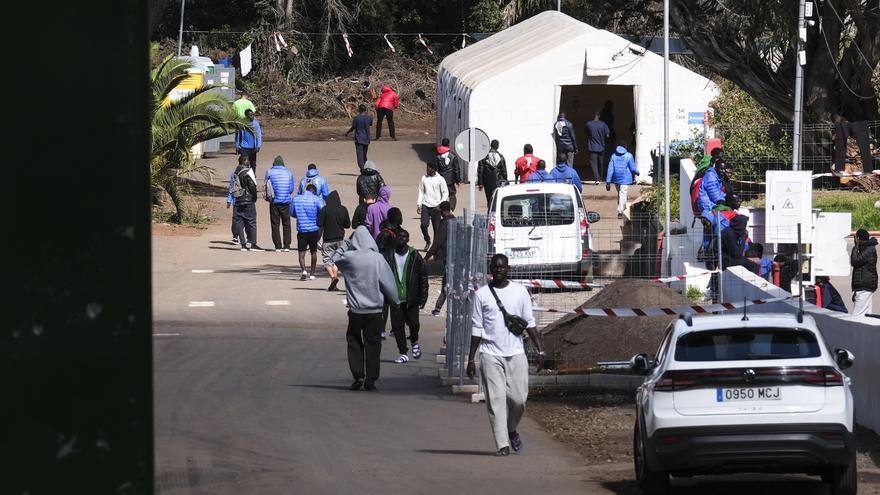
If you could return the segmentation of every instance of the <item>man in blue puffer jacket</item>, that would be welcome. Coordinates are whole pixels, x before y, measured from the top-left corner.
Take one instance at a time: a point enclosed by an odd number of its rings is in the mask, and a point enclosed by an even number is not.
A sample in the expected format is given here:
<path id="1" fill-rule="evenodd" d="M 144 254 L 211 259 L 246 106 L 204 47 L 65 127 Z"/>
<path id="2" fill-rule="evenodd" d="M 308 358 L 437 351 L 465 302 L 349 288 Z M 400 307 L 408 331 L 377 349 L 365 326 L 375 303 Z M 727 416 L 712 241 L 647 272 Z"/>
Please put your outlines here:
<path id="1" fill-rule="evenodd" d="M 700 184 L 697 200 L 697 205 L 705 218 L 711 218 L 711 212 L 719 203 L 723 203 L 728 193 L 726 184 L 732 172 L 732 168 L 724 160 L 717 160 L 715 165 L 708 168 L 705 173 Z"/>
<path id="2" fill-rule="evenodd" d="M 330 193 L 329 185 L 325 177 L 319 175 L 316 164 L 310 163 L 307 168 L 306 175 L 301 180 L 297 189 L 297 195 L 303 194 L 308 184 L 314 184 L 319 195 L 326 200 Z"/>
<path id="3" fill-rule="evenodd" d="M 578 174 L 575 169 L 569 166 L 567 162 L 568 157 L 568 153 L 559 151 L 556 165 L 550 173 L 550 178 L 554 181 L 560 183 L 570 183 L 577 189 L 579 193 L 582 192 L 582 185 Z"/>
<path id="4" fill-rule="evenodd" d="M 267 187 L 272 187 L 274 195 L 269 207 L 271 226 L 271 233 L 276 252 L 280 251 L 289 252 L 291 243 L 290 204 L 295 184 L 294 174 L 286 167 L 281 156 L 276 156 L 271 167 L 267 172 L 265 178 Z M 279 222 L 283 230 L 283 243 L 279 228 Z"/>
<path id="5" fill-rule="evenodd" d="M 639 173 L 632 154 L 628 152 L 623 142 L 620 142 L 609 160 L 606 177 L 606 190 L 610 190 L 610 184 L 614 184 L 618 194 L 617 215 L 618 219 L 622 219 L 626 206 L 628 188 L 634 181 L 634 177 L 638 175 Z"/>
<path id="6" fill-rule="evenodd" d="M 317 259 L 317 248 L 321 235 L 320 228 L 317 221 L 319 211 L 325 204 L 323 198 L 317 194 L 317 190 L 314 184 L 308 184 L 304 193 L 296 196 L 290 204 L 290 215 L 297 219 L 298 260 L 302 271 L 301 280 L 315 279 L 314 275 Z M 305 266 L 305 254 L 307 246 L 311 254 L 311 271 L 307 272 Z"/>

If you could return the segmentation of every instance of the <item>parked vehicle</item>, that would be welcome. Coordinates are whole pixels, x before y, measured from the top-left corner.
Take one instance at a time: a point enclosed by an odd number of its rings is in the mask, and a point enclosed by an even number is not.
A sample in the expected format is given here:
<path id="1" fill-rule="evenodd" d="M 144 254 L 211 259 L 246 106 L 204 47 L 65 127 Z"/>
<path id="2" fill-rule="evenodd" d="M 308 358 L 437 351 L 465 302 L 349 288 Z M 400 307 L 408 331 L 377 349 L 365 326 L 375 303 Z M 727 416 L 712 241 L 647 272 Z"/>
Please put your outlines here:
<path id="1" fill-rule="evenodd" d="M 850 379 L 841 371 L 853 365 L 853 355 L 843 348 L 830 352 L 812 317 L 783 314 L 759 314 L 692 317 L 685 315 L 669 325 L 653 360 L 643 353 L 632 357 L 631 367 L 648 375 L 636 393 L 637 417 L 634 429 L 634 464 L 638 484 L 647 494 L 667 493 L 670 477 L 742 472 L 803 473 L 822 476 L 834 495 L 854 495 L 857 491 L 857 474 L 853 428 L 854 418 Z"/>
<path id="2" fill-rule="evenodd" d="M 489 209 L 489 254 L 502 253 L 508 255 L 511 273 L 522 275 L 551 274 L 561 276 L 570 275 L 578 278 L 588 273 L 592 260 L 592 238 L 589 224 L 599 221 L 599 213 L 586 211 L 582 198 L 576 188 L 570 184 L 541 182 L 528 182 L 498 188 L 493 195 Z"/>

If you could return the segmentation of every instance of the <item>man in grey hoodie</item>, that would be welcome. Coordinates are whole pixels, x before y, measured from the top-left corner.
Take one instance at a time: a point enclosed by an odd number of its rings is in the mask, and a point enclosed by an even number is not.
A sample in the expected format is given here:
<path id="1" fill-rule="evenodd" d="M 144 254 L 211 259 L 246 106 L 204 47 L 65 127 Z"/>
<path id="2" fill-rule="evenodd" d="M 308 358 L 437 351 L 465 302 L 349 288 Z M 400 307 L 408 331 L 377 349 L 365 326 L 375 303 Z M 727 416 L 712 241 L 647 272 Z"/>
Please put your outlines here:
<path id="1" fill-rule="evenodd" d="M 379 376 L 380 367 L 381 335 L 384 324 L 382 316 L 383 306 L 386 300 L 395 308 L 399 303 L 397 288 L 390 266 L 379 251 L 374 239 L 365 226 L 359 226 L 350 238 L 343 243 L 332 257 L 332 261 L 345 276 L 348 312 L 348 326 L 346 335 L 348 360 L 354 381 L 349 389 L 358 390 L 362 387 L 366 390 L 371 391 L 376 389 L 375 383 Z"/>

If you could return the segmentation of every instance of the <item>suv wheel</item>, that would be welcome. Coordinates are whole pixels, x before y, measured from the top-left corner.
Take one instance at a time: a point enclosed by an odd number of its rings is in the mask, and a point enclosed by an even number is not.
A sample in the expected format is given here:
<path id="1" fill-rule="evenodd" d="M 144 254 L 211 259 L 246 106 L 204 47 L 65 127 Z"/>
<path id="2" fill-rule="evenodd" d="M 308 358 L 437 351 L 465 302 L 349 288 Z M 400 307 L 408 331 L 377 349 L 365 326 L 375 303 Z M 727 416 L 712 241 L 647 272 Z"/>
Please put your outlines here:
<path id="1" fill-rule="evenodd" d="M 634 465 L 637 484 L 647 495 L 664 495 L 668 493 L 669 489 L 669 476 L 667 472 L 663 471 L 656 471 L 652 469 L 647 460 L 645 443 L 639 420 L 637 419 L 634 429 L 633 448 Z"/>
<path id="2" fill-rule="evenodd" d="M 855 454 L 853 454 L 848 465 L 840 467 L 836 467 L 832 469 L 827 477 L 823 475 L 823 480 L 827 478 L 830 485 L 830 491 L 831 495 L 856 495 L 858 478 L 857 475 L 857 468 Z"/>

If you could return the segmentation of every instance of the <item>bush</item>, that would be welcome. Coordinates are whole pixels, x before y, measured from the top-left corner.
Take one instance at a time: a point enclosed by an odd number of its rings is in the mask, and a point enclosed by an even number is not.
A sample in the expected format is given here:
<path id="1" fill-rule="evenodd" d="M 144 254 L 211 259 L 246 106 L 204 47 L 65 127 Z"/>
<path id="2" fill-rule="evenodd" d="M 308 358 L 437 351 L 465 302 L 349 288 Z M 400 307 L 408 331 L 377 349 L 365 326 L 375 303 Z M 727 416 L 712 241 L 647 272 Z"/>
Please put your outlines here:
<path id="1" fill-rule="evenodd" d="M 645 189 L 647 192 L 645 199 L 650 213 L 657 216 L 661 221 L 665 221 L 665 184 L 662 182 L 658 182 Z M 679 211 L 680 198 L 679 189 L 679 176 L 672 176 L 670 179 L 670 200 L 671 210 L 670 212 L 672 221 L 678 221 L 680 216 Z"/>

